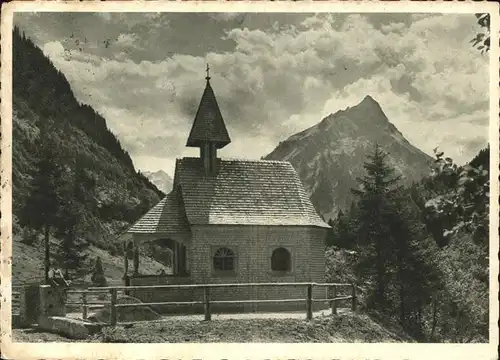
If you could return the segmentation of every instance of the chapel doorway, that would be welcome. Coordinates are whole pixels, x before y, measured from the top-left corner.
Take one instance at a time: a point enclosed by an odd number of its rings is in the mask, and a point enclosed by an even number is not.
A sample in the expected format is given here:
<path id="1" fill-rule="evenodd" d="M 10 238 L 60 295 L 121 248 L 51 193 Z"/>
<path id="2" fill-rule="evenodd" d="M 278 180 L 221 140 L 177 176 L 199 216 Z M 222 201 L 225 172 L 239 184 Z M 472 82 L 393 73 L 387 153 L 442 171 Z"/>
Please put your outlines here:
<path id="1" fill-rule="evenodd" d="M 187 269 L 187 250 L 186 246 L 170 238 L 163 238 L 152 241 L 150 244 L 150 250 L 152 251 L 152 255 L 155 260 L 161 263 L 168 269 L 167 274 L 175 276 L 186 276 L 188 272 Z"/>

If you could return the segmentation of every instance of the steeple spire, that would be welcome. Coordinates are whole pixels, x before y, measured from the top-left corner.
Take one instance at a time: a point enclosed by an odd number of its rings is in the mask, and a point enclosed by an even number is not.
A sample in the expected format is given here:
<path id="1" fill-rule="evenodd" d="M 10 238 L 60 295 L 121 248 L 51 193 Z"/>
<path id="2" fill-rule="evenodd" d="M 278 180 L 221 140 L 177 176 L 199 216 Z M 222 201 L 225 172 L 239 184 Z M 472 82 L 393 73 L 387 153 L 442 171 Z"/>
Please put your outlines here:
<path id="1" fill-rule="evenodd" d="M 213 90 L 210 83 L 210 68 L 207 63 L 206 72 L 206 86 L 201 99 L 187 142 L 186 146 L 191 147 L 200 147 L 200 156 L 203 160 L 208 173 L 212 173 L 217 157 L 217 149 L 221 149 L 231 142 L 230 138 L 223 119 Z"/>
<path id="2" fill-rule="evenodd" d="M 206 74 L 207 72 L 206 80 L 209 81 L 210 79 L 209 72 L 210 68 L 208 63 L 207 62 L 206 69 Z"/>

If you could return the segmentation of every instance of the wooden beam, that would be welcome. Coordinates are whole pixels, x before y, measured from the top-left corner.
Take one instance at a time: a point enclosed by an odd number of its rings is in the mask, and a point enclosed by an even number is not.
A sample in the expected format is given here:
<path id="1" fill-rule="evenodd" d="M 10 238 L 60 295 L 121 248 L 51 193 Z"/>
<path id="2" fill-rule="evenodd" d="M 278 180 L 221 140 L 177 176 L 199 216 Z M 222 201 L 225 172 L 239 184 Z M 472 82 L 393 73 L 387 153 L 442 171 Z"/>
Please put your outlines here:
<path id="1" fill-rule="evenodd" d="M 116 306 L 117 298 L 117 291 L 116 289 L 112 289 L 111 291 L 111 295 L 110 314 L 110 324 L 113 326 L 115 326 L 117 322 L 117 310 Z"/>
<path id="2" fill-rule="evenodd" d="M 211 320 L 210 301 L 210 288 L 208 287 L 204 287 L 204 315 L 205 321 L 209 321 Z"/>
<path id="3" fill-rule="evenodd" d="M 312 320 L 312 284 L 309 284 L 307 287 L 307 297 L 306 301 L 307 307 L 307 314 L 306 316 L 307 320 Z"/>
<path id="4" fill-rule="evenodd" d="M 134 275 L 137 275 L 139 272 L 139 247 L 137 243 L 134 243 L 134 254 L 133 259 L 134 271 Z"/>

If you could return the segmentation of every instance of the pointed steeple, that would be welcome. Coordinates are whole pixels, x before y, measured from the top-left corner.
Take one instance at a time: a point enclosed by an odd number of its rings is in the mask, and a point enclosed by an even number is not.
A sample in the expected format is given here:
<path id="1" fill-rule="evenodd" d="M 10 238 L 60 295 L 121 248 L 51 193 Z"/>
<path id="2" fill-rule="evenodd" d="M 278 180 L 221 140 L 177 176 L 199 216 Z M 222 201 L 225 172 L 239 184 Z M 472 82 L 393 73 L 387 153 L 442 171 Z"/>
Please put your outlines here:
<path id="1" fill-rule="evenodd" d="M 210 83 L 209 68 L 207 64 L 206 86 L 201 99 L 187 142 L 187 147 L 203 147 L 205 142 L 212 144 L 219 150 L 231 142 L 230 138 L 223 119 L 213 90 Z"/>
<path id="2" fill-rule="evenodd" d="M 228 133 L 212 88 L 210 83 L 209 68 L 207 64 L 206 86 L 201 99 L 187 142 L 186 146 L 191 147 L 200 147 L 200 157 L 204 164 L 205 172 L 208 176 L 215 174 L 217 170 L 217 149 L 221 149 L 231 142 L 230 138 Z"/>

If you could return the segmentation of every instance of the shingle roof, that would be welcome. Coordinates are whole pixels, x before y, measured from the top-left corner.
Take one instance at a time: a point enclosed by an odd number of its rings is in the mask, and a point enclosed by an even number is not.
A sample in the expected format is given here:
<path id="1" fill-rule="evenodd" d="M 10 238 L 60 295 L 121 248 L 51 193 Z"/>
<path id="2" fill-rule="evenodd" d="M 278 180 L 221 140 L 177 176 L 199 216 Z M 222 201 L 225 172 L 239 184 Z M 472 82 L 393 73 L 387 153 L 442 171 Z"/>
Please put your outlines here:
<path id="1" fill-rule="evenodd" d="M 177 160 L 173 190 L 127 231 L 131 233 L 156 234 L 188 232 L 190 225 L 206 225 L 210 224 L 241 225 L 300 226 L 330 227 L 318 215 L 308 197 L 296 172 L 289 162 L 280 161 L 218 160 L 218 171 L 216 176 L 206 175 L 201 158 L 185 158 Z"/>
<path id="2" fill-rule="evenodd" d="M 213 90 L 208 80 L 202 96 L 196 116 L 187 141 L 187 146 L 192 147 L 199 147 L 203 141 L 214 142 L 217 148 L 222 148 L 231 142 L 230 138 L 228 133 Z"/>
<path id="3" fill-rule="evenodd" d="M 201 159 L 196 158 L 177 159 L 174 183 L 180 187 L 187 217 L 190 224 L 233 224 L 256 225 L 295 225 L 329 227 L 318 215 L 309 199 L 295 170 L 289 162 L 279 161 L 223 160 L 218 159 L 218 170 L 216 176 L 206 176 Z"/>
<path id="4" fill-rule="evenodd" d="M 168 194 L 156 205 L 134 224 L 127 232 L 128 233 L 157 234 L 162 233 L 166 234 L 190 232 L 189 224 L 187 220 L 180 192 L 176 188 Z"/>

